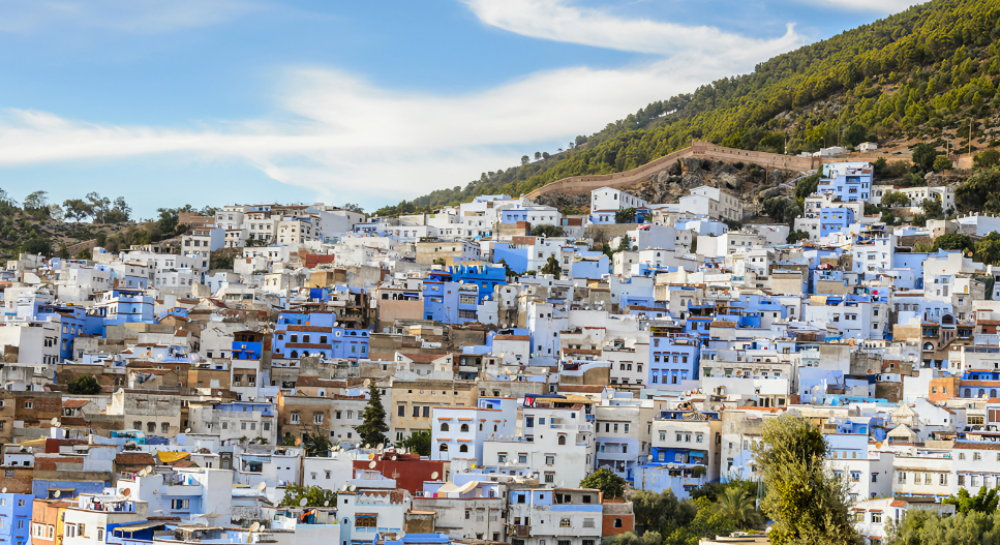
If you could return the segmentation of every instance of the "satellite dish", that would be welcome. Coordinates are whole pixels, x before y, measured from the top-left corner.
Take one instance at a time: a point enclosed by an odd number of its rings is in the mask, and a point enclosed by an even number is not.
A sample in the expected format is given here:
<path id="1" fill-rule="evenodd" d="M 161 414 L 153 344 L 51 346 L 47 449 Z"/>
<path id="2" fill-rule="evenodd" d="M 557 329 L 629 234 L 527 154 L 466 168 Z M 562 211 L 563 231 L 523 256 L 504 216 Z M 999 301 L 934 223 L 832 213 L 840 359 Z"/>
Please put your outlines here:
<path id="1" fill-rule="evenodd" d="M 53 497 L 55 498 L 59 498 L 61 495 L 61 491 L 59 490 L 57 490 L 53 492 Z"/>
<path id="2" fill-rule="evenodd" d="M 400 532 L 398 536 L 397 535 L 397 540 L 402 540 L 406 535 L 405 530 L 404 532 Z"/>
<path id="3" fill-rule="evenodd" d="M 308 501 L 307 498 L 301 498 L 299 502 L 299 506 L 303 507 L 307 505 Z"/>
<path id="4" fill-rule="evenodd" d="M 439 473 L 435 471 L 431 475 L 431 479 L 434 480 L 438 479 L 439 475 Z"/>
<path id="5" fill-rule="evenodd" d="M 5 493 L 7 492 L 7 488 L 6 487 L 2 487 L 4 488 L 0 489 L 0 493 Z"/>
<path id="6" fill-rule="evenodd" d="M 356 491 L 357 487 L 353 484 L 348 486 L 348 490 L 349 492 L 353 492 Z"/>
<path id="7" fill-rule="evenodd" d="M 255 521 L 251 524 L 250 528 L 250 532 L 257 532 L 260 528 L 260 523 Z"/>
<path id="8" fill-rule="evenodd" d="M 255 487 L 260 491 L 264 491 L 266 488 L 266 482 L 261 482 Z"/>
<path id="9" fill-rule="evenodd" d="M 346 492 L 348 488 L 348 485 L 343 485 L 340 490 L 340 492 Z"/>
<path id="10" fill-rule="evenodd" d="M 147 473 L 145 469 L 141 469 L 137 474 L 138 476 L 143 477 L 147 476 Z"/>
<path id="11" fill-rule="evenodd" d="M 559 487 L 563 487 L 564 485 L 564 481 L 560 480 L 557 484 L 556 486 Z"/>
<path id="12" fill-rule="evenodd" d="M 364 448 L 366 449 L 370 449 L 371 447 L 370 443 L 366 443 Z"/>
<path id="13" fill-rule="evenodd" d="M 648 461 L 651 462 L 654 460 L 654 456 L 653 455 L 649 455 L 648 457 Z"/>
<path id="14" fill-rule="evenodd" d="M 330 500 L 328 500 L 324 502 L 324 506 L 327 507 L 328 507 L 330 502 L 328 501 Z"/>
<path id="15" fill-rule="evenodd" d="M 364 383 L 364 387 L 369 387 L 371 383 L 371 380 L 369 379 L 365 379 L 363 385 Z"/>
<path id="16" fill-rule="evenodd" d="M 185 433 L 189 433 L 191 432 L 191 428 L 186 428 L 185 431 Z"/>
<path id="17" fill-rule="evenodd" d="M 154 469 L 153 466 L 149 465 L 147 465 L 145 469 L 145 471 L 148 473 L 146 474 L 152 473 Z"/>
<path id="18" fill-rule="evenodd" d="M 373 460 L 369 463 L 369 468 L 373 470 L 376 466 L 377 468 L 377 462 Z"/>
<path id="19" fill-rule="evenodd" d="M 374 460 L 375 455 L 373 454 L 375 453 L 371 453 L 368 455 L 368 459 L 370 460 Z"/>
<path id="20" fill-rule="evenodd" d="M 300 446 L 302 441 L 301 442 L 301 438 L 296 438 L 294 442 L 295 447 L 296 446 Z"/>
<path id="21" fill-rule="evenodd" d="M 880 440 L 879 442 L 876 442 L 875 445 L 876 449 L 881 449 L 883 444 Z"/>
<path id="22" fill-rule="evenodd" d="M 377 450 L 383 450 L 384 448 L 384 443 L 379 443 L 376 447 Z"/>
<path id="23" fill-rule="evenodd" d="M 57 426 L 59 425 L 59 421 L 57 417 L 53 417 L 51 420 L 51 425 L 53 426 Z"/>

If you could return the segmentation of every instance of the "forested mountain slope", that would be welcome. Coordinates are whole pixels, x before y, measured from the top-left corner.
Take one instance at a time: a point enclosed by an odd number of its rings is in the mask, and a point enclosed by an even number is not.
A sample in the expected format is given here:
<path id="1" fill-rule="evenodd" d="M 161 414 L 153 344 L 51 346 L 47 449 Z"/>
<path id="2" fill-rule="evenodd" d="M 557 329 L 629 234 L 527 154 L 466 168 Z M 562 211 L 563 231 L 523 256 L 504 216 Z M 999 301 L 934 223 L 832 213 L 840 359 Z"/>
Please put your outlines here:
<path id="1" fill-rule="evenodd" d="M 522 159 L 522 165 L 485 173 L 465 186 L 442 190 L 377 211 L 384 216 L 459 203 L 481 194 L 505 193 L 517 196 L 564 177 L 589 174 L 604 174 L 631 169 L 690 144 L 692 139 L 702 139 L 729 147 L 776 152 L 787 152 L 813 151 L 841 140 L 852 146 L 867 140 L 932 141 L 942 147 L 947 139 L 952 147 L 967 147 L 972 118 L 973 148 L 993 147 L 994 112 L 1000 103 L 997 87 L 1000 65 L 1000 0 L 936 0 L 763 62 L 752 73 L 718 80 L 691 93 L 655 102 L 587 137 L 578 136 L 571 149 L 536 161 Z"/>

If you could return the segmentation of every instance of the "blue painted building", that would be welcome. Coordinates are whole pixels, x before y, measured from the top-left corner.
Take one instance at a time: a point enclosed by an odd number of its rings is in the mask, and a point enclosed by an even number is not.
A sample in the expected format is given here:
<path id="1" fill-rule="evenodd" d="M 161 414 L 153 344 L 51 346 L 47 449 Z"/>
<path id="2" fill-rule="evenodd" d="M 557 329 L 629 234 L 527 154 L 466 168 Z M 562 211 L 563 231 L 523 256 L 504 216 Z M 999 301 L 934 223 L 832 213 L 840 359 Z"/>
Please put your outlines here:
<path id="1" fill-rule="evenodd" d="M 683 380 L 698 380 L 701 339 L 696 335 L 678 336 L 660 336 L 654 333 L 650 340 L 649 369 L 647 383 L 649 389 L 675 389 Z"/>
<path id="2" fill-rule="evenodd" d="M 246 330 L 233 333 L 232 354 L 232 359 L 241 360 L 260 360 L 263 354 L 265 333 Z"/>
<path id="3" fill-rule="evenodd" d="M 820 228 L 820 236 L 825 236 L 843 231 L 855 221 L 853 208 L 821 208 L 819 212 Z"/>
<path id="4" fill-rule="evenodd" d="M 870 199 L 873 171 L 871 164 L 851 163 L 824 165 L 824 172 L 828 177 L 820 179 L 817 188 L 817 193 L 829 193 L 845 202 L 866 202 Z"/>
<path id="5" fill-rule="evenodd" d="M 423 284 L 424 319 L 431 320 L 446 324 L 456 324 L 478 322 L 478 305 L 481 297 L 478 284 L 463 284 L 448 280 L 443 281 L 430 279 L 431 277 L 442 278 L 444 276 L 432 274 Z"/>
<path id="6" fill-rule="evenodd" d="M 528 270 L 528 253 L 531 249 L 527 247 L 514 247 L 507 243 L 496 243 L 493 248 L 493 263 L 498 264 L 503 262 L 513 271 L 520 274 Z"/>
<path id="7" fill-rule="evenodd" d="M 478 266 L 462 266 L 456 267 L 449 267 L 447 271 L 432 271 L 427 278 L 439 281 L 447 281 L 460 282 L 467 286 L 472 285 L 477 286 L 479 291 L 478 302 L 481 303 L 492 298 L 496 286 L 507 284 L 505 269 L 501 266 L 496 267 Z"/>
<path id="8" fill-rule="evenodd" d="M 106 487 L 110 487 L 111 483 L 107 481 L 72 481 L 40 479 L 35 478 L 32 482 L 32 489 L 33 497 L 39 499 L 56 499 L 55 492 L 60 491 L 59 498 L 73 498 L 81 494 L 88 494 L 101 495 Z"/>
<path id="9" fill-rule="evenodd" d="M 31 519 L 34 496 L 30 494 L 23 494 L 1 493 L 0 498 L 0 520 L 2 524 L 0 528 L 0 544 L 7 545 L 26 545 L 30 539 Z"/>
<path id="10" fill-rule="evenodd" d="M 94 315 L 102 317 L 106 325 L 122 325 L 126 323 L 154 323 L 154 300 L 152 296 L 145 295 L 144 289 L 115 289 L 104 293 L 102 299 L 94 305 Z"/>
<path id="11" fill-rule="evenodd" d="M 337 316 L 332 312 L 310 312 L 286 311 L 280 313 L 275 328 L 273 340 L 273 352 L 275 357 L 285 359 L 296 359 L 308 356 L 322 356 L 329 359 L 343 359 L 355 361 L 368 358 L 369 350 L 369 330 L 335 327 Z M 248 355 L 247 359 L 252 359 L 256 341 L 250 341 L 246 350 Z"/>

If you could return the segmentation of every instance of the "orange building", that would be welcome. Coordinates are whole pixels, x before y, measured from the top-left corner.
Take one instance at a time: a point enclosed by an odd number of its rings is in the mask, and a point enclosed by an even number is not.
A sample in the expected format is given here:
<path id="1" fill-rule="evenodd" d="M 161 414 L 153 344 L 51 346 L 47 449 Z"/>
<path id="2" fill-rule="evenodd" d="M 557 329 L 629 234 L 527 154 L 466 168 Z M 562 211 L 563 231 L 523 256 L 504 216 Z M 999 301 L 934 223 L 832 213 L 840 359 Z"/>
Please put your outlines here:
<path id="1" fill-rule="evenodd" d="M 62 500 L 54 500 L 34 499 L 31 522 L 31 541 L 33 545 L 56 545 L 62 543 L 63 528 L 61 520 L 63 511 L 68 507 L 72 506 L 73 502 Z"/>

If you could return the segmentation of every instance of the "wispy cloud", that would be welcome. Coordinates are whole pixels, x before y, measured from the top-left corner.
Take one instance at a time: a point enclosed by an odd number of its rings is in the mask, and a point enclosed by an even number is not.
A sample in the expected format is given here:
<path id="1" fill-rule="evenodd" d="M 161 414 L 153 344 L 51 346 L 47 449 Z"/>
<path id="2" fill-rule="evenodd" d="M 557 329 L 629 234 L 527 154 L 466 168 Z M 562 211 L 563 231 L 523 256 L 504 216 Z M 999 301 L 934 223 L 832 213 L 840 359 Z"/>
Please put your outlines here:
<path id="1" fill-rule="evenodd" d="M 576 7 L 564 0 L 465 0 L 469 7 L 483 23 L 511 32 L 531 37 L 619 50 L 660 55 L 671 55 L 694 50 L 710 54 L 733 56 L 739 59 L 752 58 L 759 61 L 803 43 L 803 38 L 795 33 L 793 25 L 789 24 L 785 35 L 772 40 L 755 40 L 708 26 L 694 26 L 644 19 L 623 19 L 602 10 Z"/>
<path id="2" fill-rule="evenodd" d="M 511 165 L 523 154 L 550 149 L 578 134 L 587 134 L 655 100 L 686 92 L 711 80 L 750 69 L 754 63 L 795 46 L 803 40 L 792 31 L 774 40 L 752 40 L 707 27 L 687 27 L 671 23 L 624 19 L 577 8 L 559 0 L 469 0 L 468 5 L 483 23 L 528 36 L 652 54 L 661 59 L 620 69 L 568 68 L 538 72 L 498 87 L 475 93 L 438 95 L 388 90 L 341 71 L 310 67 L 290 69 L 275 79 L 285 82 L 276 95 L 280 113 L 271 119 L 221 122 L 184 129 L 141 126 L 119 126 L 67 119 L 45 112 L 10 110 L 0 113 L 0 166 L 174 153 L 205 159 L 239 157 L 279 181 L 313 189 L 319 197 L 337 202 L 351 200 L 373 205 L 416 196 L 434 188 L 463 185 L 483 171 Z"/>

